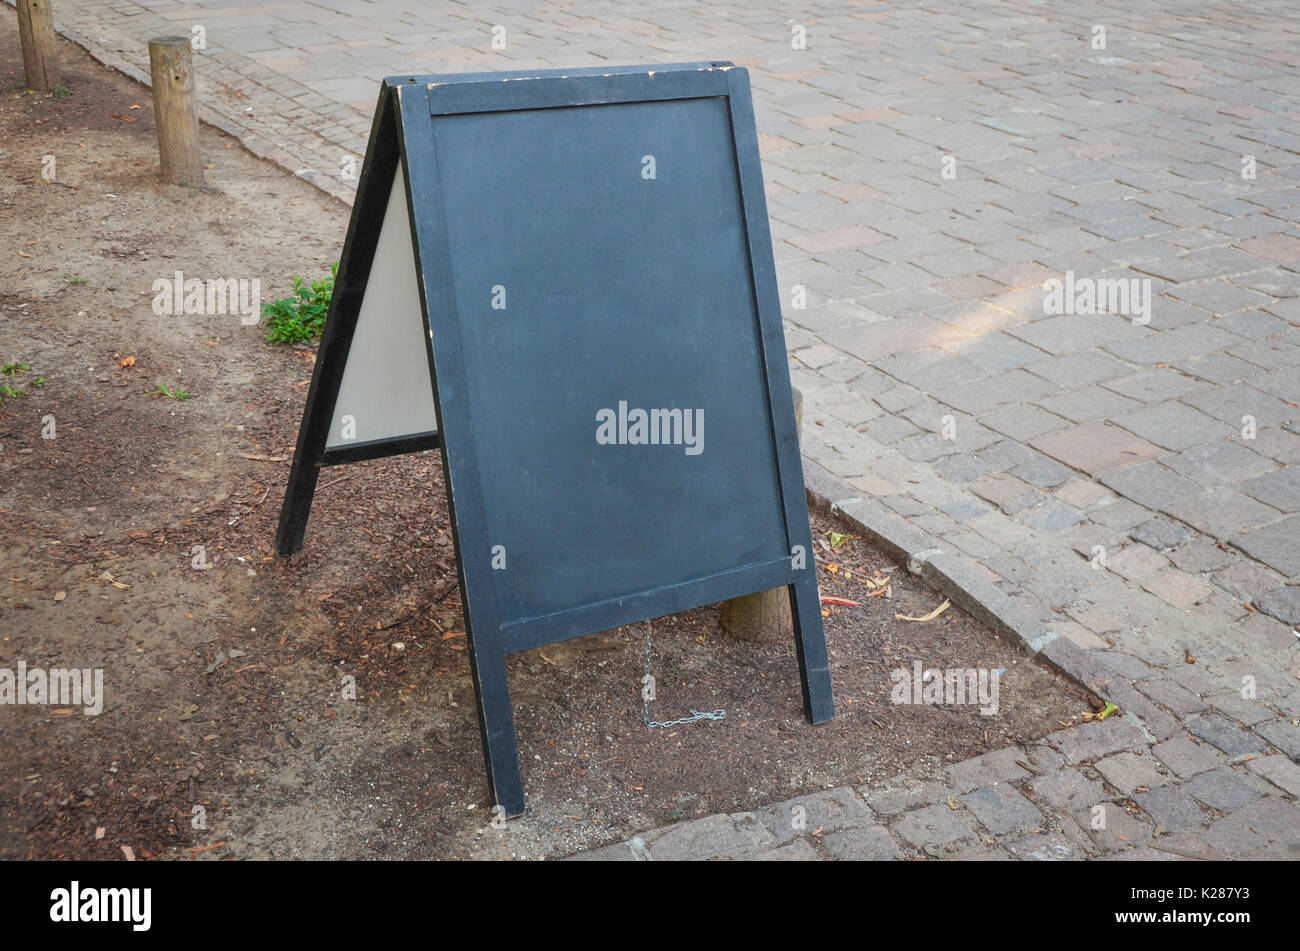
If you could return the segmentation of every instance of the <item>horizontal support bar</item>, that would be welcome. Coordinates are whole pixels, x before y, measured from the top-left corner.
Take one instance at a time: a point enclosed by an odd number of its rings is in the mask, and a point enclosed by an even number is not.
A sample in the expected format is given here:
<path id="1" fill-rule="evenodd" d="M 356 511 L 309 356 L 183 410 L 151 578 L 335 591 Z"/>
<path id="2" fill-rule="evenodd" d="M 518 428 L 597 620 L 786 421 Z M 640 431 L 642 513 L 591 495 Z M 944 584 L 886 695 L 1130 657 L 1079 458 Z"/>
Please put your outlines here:
<path id="1" fill-rule="evenodd" d="M 772 561 L 748 565 L 695 580 L 628 595 L 568 610 L 503 624 L 502 633 L 507 653 L 514 653 L 592 633 L 614 629 L 624 625 L 795 583 L 797 572 L 791 567 L 791 558 L 783 557 Z"/>
<path id="2" fill-rule="evenodd" d="M 403 454 L 436 449 L 440 447 L 440 434 L 436 430 L 397 438 L 367 441 L 340 447 L 327 447 L 319 465 L 324 467 Z"/>

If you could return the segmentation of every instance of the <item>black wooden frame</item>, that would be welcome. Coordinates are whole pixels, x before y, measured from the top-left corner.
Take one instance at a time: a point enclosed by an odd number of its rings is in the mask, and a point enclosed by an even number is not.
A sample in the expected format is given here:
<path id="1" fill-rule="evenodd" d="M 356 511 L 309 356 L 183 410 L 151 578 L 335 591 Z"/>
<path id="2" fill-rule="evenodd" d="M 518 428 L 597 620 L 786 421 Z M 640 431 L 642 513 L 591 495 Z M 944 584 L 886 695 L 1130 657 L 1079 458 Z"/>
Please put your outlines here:
<path id="1" fill-rule="evenodd" d="M 833 716 L 831 687 L 754 117 L 747 72 L 726 62 L 678 65 L 391 78 L 384 80 L 300 433 L 276 541 L 276 551 L 283 556 L 300 550 L 319 472 L 323 466 L 434 448 L 441 450 L 483 746 L 493 798 L 509 817 L 524 812 L 524 799 L 505 666 L 507 654 L 785 585 L 791 597 L 805 711 L 811 722 L 824 722 Z M 471 429 L 458 313 L 450 265 L 431 121 L 445 115 L 669 100 L 719 96 L 727 99 L 742 206 L 786 536 L 792 556 L 747 565 L 683 583 L 662 586 L 552 614 L 502 624 L 497 611 L 475 433 Z M 438 430 L 326 450 L 326 441 L 384 214 L 399 156 L 419 156 L 402 163 L 430 373 Z"/>

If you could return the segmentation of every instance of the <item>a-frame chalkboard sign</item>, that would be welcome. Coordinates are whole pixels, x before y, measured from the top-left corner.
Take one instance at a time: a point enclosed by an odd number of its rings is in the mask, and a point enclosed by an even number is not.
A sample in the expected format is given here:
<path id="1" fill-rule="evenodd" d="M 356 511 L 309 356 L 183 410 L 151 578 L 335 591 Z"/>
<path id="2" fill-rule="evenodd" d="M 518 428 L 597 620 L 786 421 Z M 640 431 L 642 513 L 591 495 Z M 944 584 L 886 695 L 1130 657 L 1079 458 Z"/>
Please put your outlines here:
<path id="1" fill-rule="evenodd" d="M 806 716 L 817 723 L 833 716 L 830 681 L 748 74 L 727 63 L 395 78 L 384 80 L 299 437 L 275 546 L 281 556 L 298 552 L 321 467 L 440 447 L 491 792 L 507 816 L 523 812 L 524 799 L 506 674 L 507 654 L 785 585 L 791 594 Z"/>

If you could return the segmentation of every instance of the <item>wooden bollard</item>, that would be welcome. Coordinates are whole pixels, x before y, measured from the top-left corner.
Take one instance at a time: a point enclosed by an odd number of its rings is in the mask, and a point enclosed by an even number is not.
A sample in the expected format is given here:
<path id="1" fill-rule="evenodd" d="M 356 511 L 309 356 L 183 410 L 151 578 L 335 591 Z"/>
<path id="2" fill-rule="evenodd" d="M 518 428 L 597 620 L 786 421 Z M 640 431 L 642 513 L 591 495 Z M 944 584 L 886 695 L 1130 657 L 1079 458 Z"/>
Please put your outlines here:
<path id="1" fill-rule="evenodd" d="M 51 0 L 17 0 L 17 6 L 26 88 L 38 92 L 51 92 L 56 66 L 53 21 Z"/>
<path id="2" fill-rule="evenodd" d="M 155 38 L 149 41 L 152 90 L 163 180 L 168 183 L 198 186 L 204 184 L 204 172 L 199 147 L 199 135 L 191 45 L 188 37 L 171 36 Z"/>
<path id="3" fill-rule="evenodd" d="M 721 625 L 727 633 L 739 639 L 769 643 L 784 642 L 793 636 L 793 623 L 789 593 L 785 586 L 740 597 L 724 602 L 721 611 Z M 801 436 L 802 410 L 802 393 L 796 388 L 792 388 L 797 431 Z"/>

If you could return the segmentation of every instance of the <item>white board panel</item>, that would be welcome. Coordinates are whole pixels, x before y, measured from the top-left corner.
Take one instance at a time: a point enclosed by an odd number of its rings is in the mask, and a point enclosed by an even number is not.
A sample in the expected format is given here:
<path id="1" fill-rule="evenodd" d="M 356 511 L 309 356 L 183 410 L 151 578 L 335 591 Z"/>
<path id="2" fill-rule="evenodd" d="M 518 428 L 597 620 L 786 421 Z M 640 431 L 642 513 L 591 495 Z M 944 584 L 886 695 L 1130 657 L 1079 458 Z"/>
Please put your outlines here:
<path id="1" fill-rule="evenodd" d="M 398 164 L 342 380 L 327 443 L 329 450 L 365 442 L 409 436 L 437 429 L 432 386 L 426 353 L 425 324 L 421 314 L 402 163 Z M 354 433 L 345 429 L 346 417 L 352 417 Z M 345 430 L 354 438 L 344 438 Z"/>

